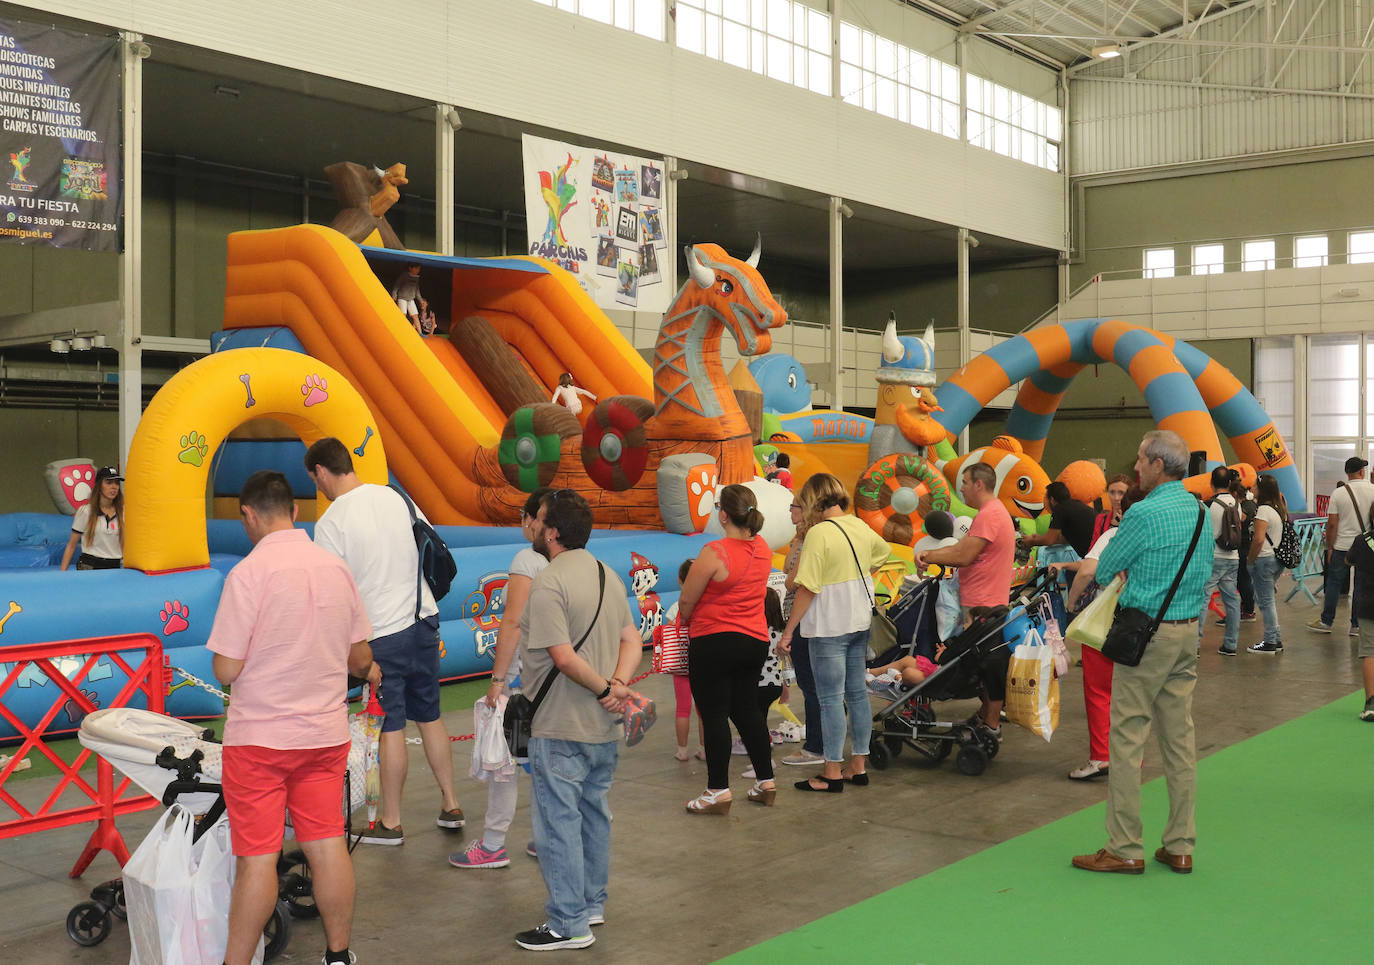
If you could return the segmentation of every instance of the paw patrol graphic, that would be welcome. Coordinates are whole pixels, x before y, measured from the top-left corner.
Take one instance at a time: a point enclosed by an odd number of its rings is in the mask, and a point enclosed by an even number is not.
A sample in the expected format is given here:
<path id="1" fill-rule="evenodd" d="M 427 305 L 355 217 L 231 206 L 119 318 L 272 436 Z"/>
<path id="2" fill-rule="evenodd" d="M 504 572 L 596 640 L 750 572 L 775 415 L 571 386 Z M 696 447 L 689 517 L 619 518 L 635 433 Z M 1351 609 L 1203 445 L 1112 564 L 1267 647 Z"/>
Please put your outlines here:
<path id="1" fill-rule="evenodd" d="M 658 583 L 659 571 L 657 566 L 639 553 L 631 552 L 631 568 L 629 572 L 631 583 L 631 590 L 639 606 L 640 620 L 639 628 L 641 637 L 646 640 L 650 638 L 654 628 L 662 622 L 663 609 L 659 595 L 651 589 Z"/>
<path id="2" fill-rule="evenodd" d="M 477 589 L 469 594 L 463 605 L 462 617 L 474 633 L 473 638 L 477 657 L 493 657 L 504 607 L 504 593 L 508 580 L 508 572 L 501 571 L 487 574 L 480 578 Z"/>

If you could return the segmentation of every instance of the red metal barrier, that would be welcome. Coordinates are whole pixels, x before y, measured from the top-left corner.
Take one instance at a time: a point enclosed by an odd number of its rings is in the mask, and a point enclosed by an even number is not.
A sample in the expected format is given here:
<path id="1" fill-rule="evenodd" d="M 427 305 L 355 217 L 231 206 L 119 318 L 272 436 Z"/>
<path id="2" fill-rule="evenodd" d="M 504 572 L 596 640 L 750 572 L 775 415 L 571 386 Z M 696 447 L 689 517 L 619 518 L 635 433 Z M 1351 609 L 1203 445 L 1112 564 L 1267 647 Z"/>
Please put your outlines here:
<path id="1" fill-rule="evenodd" d="M 128 678 L 108 707 L 128 706 L 135 697 L 143 695 L 147 709 L 163 713 L 164 687 L 161 641 L 153 634 L 132 634 L 0 648 L 0 657 L 13 668 L 0 683 L 0 714 L 24 738 L 9 761 L 0 771 L 0 801 L 18 816 L 0 823 L 0 839 L 96 820 L 96 828 L 69 875 L 78 878 L 100 850 L 109 850 L 123 866 L 130 854 L 115 824 L 115 816 L 160 805 L 152 796 L 128 794 L 132 781 L 125 777 L 116 787 L 112 765 L 97 755 L 95 789 L 79 773 L 92 754 L 83 748 L 70 765 L 44 743 L 45 732 L 70 701 L 83 714 L 98 709 L 81 687 L 102 657 Z M 62 776 L 55 788 L 35 811 L 30 811 L 5 789 L 6 780 L 32 750 L 51 760 Z M 57 686 L 56 700 L 33 727 L 26 724 L 5 704 L 5 696 L 25 672 L 32 674 L 36 669 Z M 55 804 L 68 788 L 74 788 L 90 799 L 90 803 L 58 810 Z M 69 677 L 54 666 L 53 659 L 83 657 L 80 669 Z M 131 666 L 124 654 L 143 650 L 143 656 Z"/>
<path id="2" fill-rule="evenodd" d="M 1314 512 L 1318 515 L 1327 515 L 1330 497 L 1330 494 L 1317 494 L 1315 497 L 1315 505 Z"/>

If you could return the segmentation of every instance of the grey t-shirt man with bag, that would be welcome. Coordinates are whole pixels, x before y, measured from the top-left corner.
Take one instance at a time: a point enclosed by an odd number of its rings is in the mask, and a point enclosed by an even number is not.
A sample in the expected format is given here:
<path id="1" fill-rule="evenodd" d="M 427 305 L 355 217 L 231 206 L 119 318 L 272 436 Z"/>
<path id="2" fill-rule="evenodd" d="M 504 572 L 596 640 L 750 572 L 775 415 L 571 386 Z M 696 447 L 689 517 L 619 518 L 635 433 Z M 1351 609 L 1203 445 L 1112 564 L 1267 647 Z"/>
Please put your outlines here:
<path id="1" fill-rule="evenodd" d="M 631 616 L 624 582 L 584 549 L 592 527 L 592 513 L 585 499 L 569 489 L 546 495 L 536 517 L 533 546 L 551 561 L 533 581 L 521 621 L 522 690 L 527 694 L 539 694 L 550 674 L 558 672 L 535 712 L 529 743 L 535 832 L 541 870 L 549 893 L 545 923 L 516 935 L 517 945 L 534 951 L 585 947 L 595 942 L 590 927 L 604 922 L 610 850 L 610 813 L 607 799 L 618 758 L 620 730 L 616 721 L 631 693 L 627 685 L 642 657 L 642 641 Z"/>

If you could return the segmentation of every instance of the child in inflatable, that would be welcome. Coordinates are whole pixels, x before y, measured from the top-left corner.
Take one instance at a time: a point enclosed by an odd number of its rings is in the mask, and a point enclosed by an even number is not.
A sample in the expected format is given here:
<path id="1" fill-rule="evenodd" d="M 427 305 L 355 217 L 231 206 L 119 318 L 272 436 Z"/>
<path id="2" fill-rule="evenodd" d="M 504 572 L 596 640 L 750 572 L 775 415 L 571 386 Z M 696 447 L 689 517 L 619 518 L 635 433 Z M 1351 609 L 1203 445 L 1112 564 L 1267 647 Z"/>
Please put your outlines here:
<path id="1" fill-rule="evenodd" d="M 575 416 L 580 416 L 583 407 L 579 395 L 584 395 L 595 401 L 597 397 L 594 393 L 576 386 L 569 372 L 563 372 L 559 378 L 559 385 L 552 394 L 551 403 L 564 405 Z"/>
<path id="2" fill-rule="evenodd" d="M 67 570 L 79 545 L 82 549 L 75 566 L 79 570 L 104 569 L 117 569 L 122 565 L 124 504 L 122 489 L 123 477 L 115 467 L 102 467 L 95 475 L 94 492 L 90 500 L 78 509 L 73 518 L 71 534 L 60 565 L 62 571 Z"/>

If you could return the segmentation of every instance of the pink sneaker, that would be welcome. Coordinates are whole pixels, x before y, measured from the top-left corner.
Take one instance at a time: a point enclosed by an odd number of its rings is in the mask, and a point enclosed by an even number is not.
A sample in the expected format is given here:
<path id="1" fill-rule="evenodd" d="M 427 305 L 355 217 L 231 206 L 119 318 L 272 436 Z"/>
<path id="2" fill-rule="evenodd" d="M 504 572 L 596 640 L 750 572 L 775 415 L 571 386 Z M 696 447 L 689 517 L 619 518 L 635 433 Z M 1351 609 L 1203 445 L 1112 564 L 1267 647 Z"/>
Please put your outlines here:
<path id="1" fill-rule="evenodd" d="M 449 862 L 453 867 L 469 869 L 491 869 L 508 867 L 510 863 L 506 849 L 503 847 L 495 851 L 488 851 L 480 841 L 474 843 L 464 852 L 456 853 L 449 855 Z"/>

